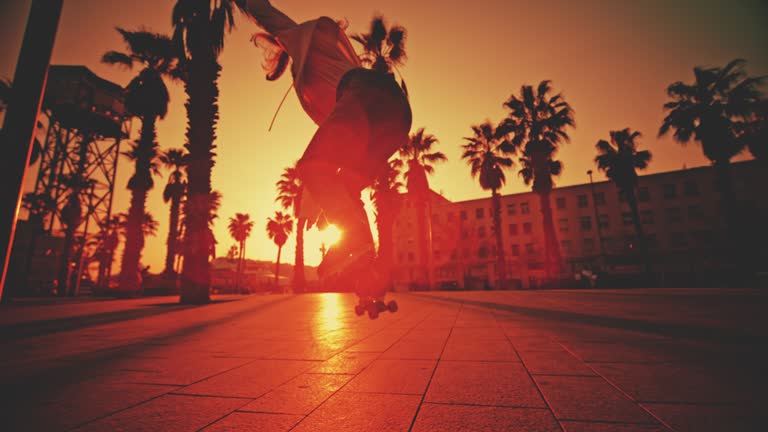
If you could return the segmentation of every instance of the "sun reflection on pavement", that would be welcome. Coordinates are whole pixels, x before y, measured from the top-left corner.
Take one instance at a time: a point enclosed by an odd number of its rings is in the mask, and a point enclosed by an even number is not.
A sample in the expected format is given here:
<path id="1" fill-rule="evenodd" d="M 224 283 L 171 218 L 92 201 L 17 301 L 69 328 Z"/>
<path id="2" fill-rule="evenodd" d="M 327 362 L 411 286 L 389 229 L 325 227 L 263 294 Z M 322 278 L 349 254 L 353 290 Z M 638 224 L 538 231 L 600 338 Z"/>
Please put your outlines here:
<path id="1" fill-rule="evenodd" d="M 343 322 L 342 318 L 344 310 L 344 303 L 341 294 L 337 293 L 326 293 L 319 294 L 320 304 L 314 319 L 313 324 L 314 328 L 317 333 L 322 333 L 337 330 L 343 327 Z"/>

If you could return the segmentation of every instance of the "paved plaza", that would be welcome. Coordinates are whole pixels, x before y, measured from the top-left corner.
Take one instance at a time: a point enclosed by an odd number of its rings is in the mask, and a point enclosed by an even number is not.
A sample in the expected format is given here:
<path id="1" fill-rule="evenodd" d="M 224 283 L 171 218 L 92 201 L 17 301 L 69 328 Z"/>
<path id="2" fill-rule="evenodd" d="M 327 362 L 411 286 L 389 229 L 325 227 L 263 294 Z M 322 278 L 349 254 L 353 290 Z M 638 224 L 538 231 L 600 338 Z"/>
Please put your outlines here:
<path id="1" fill-rule="evenodd" d="M 620 432 L 629 431 L 766 431 L 765 392 L 768 290 L 662 289 L 653 290 L 506 291 L 395 293 L 401 311 L 383 314 L 376 320 L 354 316 L 352 294 L 322 294 L 216 297 L 213 304 L 197 307 L 178 305 L 175 297 L 116 300 L 19 301 L 0 307 L 0 395 L 0 431 L 569 431 Z"/>

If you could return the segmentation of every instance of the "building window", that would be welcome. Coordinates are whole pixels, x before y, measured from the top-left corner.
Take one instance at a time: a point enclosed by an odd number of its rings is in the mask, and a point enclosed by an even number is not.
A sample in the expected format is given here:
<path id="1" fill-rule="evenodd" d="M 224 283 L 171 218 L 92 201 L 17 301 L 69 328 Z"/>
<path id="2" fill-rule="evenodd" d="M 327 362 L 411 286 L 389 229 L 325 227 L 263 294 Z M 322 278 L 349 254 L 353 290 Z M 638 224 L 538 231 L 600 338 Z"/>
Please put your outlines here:
<path id="1" fill-rule="evenodd" d="M 676 198 L 677 196 L 676 185 L 674 184 L 664 184 L 663 187 L 663 196 L 665 199 L 669 199 Z"/>
<path id="2" fill-rule="evenodd" d="M 448 212 L 446 216 L 448 222 L 453 222 L 454 220 L 454 213 L 452 212 Z"/>
<path id="3" fill-rule="evenodd" d="M 507 215 L 515 215 L 516 213 L 516 204 L 512 203 L 513 204 L 507 204 Z"/>
<path id="4" fill-rule="evenodd" d="M 468 229 L 463 229 L 462 232 L 462 239 L 468 239 L 470 234 Z"/>
<path id="5" fill-rule="evenodd" d="M 468 218 L 466 210 L 461 210 L 460 213 L 460 219 L 463 220 L 467 220 Z"/>
<path id="6" fill-rule="evenodd" d="M 655 223 L 653 211 L 649 210 L 644 210 L 640 212 L 641 223 L 645 225 L 652 225 Z"/>
<path id="7" fill-rule="evenodd" d="M 404 261 L 404 255 L 401 251 L 399 254 L 398 252 L 398 261 L 399 263 L 403 263 Z"/>
<path id="8" fill-rule="evenodd" d="M 581 231 L 590 231 L 592 228 L 592 224 L 591 217 L 589 216 L 583 216 L 581 217 L 580 218 L 580 223 Z"/>
<path id="9" fill-rule="evenodd" d="M 631 212 L 622 212 L 622 217 L 623 225 L 626 226 L 631 226 L 634 224 L 633 217 Z"/>
<path id="10" fill-rule="evenodd" d="M 700 195 L 698 185 L 696 182 L 692 181 L 685 181 L 683 187 L 683 192 L 685 196 L 698 196 Z"/>
<path id="11" fill-rule="evenodd" d="M 649 189 L 646 187 L 640 187 L 638 190 L 638 201 L 641 202 L 646 202 L 650 201 L 650 196 Z"/>
<path id="12" fill-rule="evenodd" d="M 518 244 L 513 244 L 511 247 L 511 251 L 513 256 L 519 256 L 520 254 L 520 249 Z"/>
<path id="13" fill-rule="evenodd" d="M 463 251 L 463 257 L 465 258 L 469 258 L 470 256 L 470 250 L 468 248 L 464 248 Z"/>
<path id="14" fill-rule="evenodd" d="M 568 219 L 566 218 L 562 218 L 558 219 L 559 232 L 568 232 L 569 228 L 568 223 Z"/>
<path id="15" fill-rule="evenodd" d="M 657 248 L 657 239 L 656 234 L 647 234 L 645 237 L 646 244 L 649 250 L 651 250 Z"/>
<path id="16" fill-rule="evenodd" d="M 413 262 L 414 260 L 414 253 L 412 252 L 408 252 L 408 260 L 409 262 Z"/>
<path id="17" fill-rule="evenodd" d="M 590 238 L 584 238 L 583 241 L 583 250 L 585 254 L 589 254 L 594 253 L 595 249 L 595 244 L 594 239 Z"/>
<path id="18" fill-rule="evenodd" d="M 609 226 L 609 218 L 607 214 L 601 214 L 600 213 L 598 222 L 600 228 L 608 228 Z"/>
<path id="19" fill-rule="evenodd" d="M 558 210 L 562 210 L 566 209 L 566 198 L 564 197 L 560 197 L 556 198 L 556 206 Z"/>
<path id="20" fill-rule="evenodd" d="M 488 255 L 488 251 L 487 247 L 483 246 L 481 246 L 478 250 L 478 257 L 481 258 L 486 258 Z"/>
<path id="21" fill-rule="evenodd" d="M 569 240 L 562 240 L 561 243 L 561 248 L 564 253 L 570 255 L 571 251 L 571 241 Z"/>
<path id="22" fill-rule="evenodd" d="M 458 254 L 456 249 L 453 249 L 450 256 L 451 261 L 453 261 L 457 260 Z"/>
<path id="23" fill-rule="evenodd" d="M 673 232 L 670 237 L 670 243 L 673 248 L 684 248 L 688 246 L 687 235 L 683 232 Z"/>
<path id="24" fill-rule="evenodd" d="M 586 194 L 581 194 L 577 196 L 577 202 L 578 208 L 587 208 L 588 206 L 588 198 Z"/>
<path id="25" fill-rule="evenodd" d="M 475 212 L 476 214 L 476 218 L 479 219 L 483 219 L 484 217 L 484 209 L 482 208 L 477 208 Z"/>
<path id="26" fill-rule="evenodd" d="M 530 222 L 527 222 L 523 223 L 523 230 L 524 234 L 531 234 L 532 232 L 532 225 Z"/>
<path id="27" fill-rule="evenodd" d="M 432 217 L 432 224 L 435 225 L 439 225 L 440 221 L 439 214 L 433 214 Z"/>
<path id="28" fill-rule="evenodd" d="M 671 207 L 673 208 L 669 208 L 665 209 L 666 218 L 668 223 L 677 223 L 681 222 L 681 212 L 679 207 Z"/>
<path id="29" fill-rule="evenodd" d="M 594 197 L 595 205 L 599 206 L 601 205 L 605 205 L 605 194 L 602 192 L 598 192 L 594 194 Z"/>
<path id="30" fill-rule="evenodd" d="M 433 256 L 436 261 L 441 259 L 441 251 L 437 250 L 436 249 L 433 253 Z"/>
<path id="31" fill-rule="evenodd" d="M 535 250 L 534 249 L 534 244 L 532 243 L 526 243 L 525 245 L 526 253 L 529 254 L 534 254 Z"/>
<path id="32" fill-rule="evenodd" d="M 480 226 L 477 230 L 477 234 L 479 238 L 484 238 L 486 235 L 486 229 L 484 226 Z"/>
<path id="33" fill-rule="evenodd" d="M 688 216 L 689 220 L 694 221 L 700 221 L 704 220 L 704 215 L 702 207 L 699 205 L 692 205 L 688 206 Z"/>
<path id="34" fill-rule="evenodd" d="M 509 224 L 509 234 L 513 236 L 519 235 L 518 234 L 518 225 L 516 224 Z"/>
<path id="35" fill-rule="evenodd" d="M 522 214 L 529 214 L 530 212 L 529 202 L 524 202 L 520 204 L 521 215 Z"/>

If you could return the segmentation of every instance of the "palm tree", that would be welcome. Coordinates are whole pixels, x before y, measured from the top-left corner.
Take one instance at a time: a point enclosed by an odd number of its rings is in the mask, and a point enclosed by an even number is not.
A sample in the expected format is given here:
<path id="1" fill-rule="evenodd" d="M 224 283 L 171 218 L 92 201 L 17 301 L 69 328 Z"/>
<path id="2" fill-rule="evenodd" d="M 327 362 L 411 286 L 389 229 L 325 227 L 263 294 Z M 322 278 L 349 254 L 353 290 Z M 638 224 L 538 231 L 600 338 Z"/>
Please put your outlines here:
<path id="1" fill-rule="evenodd" d="M 734 201 L 731 181 L 730 160 L 744 149 L 748 142 L 738 137 L 744 122 L 755 116 L 762 96 L 759 87 L 764 78 L 748 78 L 744 70 L 745 60 L 735 59 L 722 68 L 694 67 L 694 83 L 688 84 L 679 81 L 668 85 L 667 92 L 672 101 L 665 103 L 664 108 L 668 113 L 664 119 L 659 131 L 659 136 L 665 136 L 670 130 L 674 130 L 673 137 L 678 143 L 685 144 L 692 140 L 700 143 L 705 156 L 713 163 L 717 179 L 717 187 L 720 193 L 726 227 L 731 231 L 735 228 Z"/>
<path id="2" fill-rule="evenodd" d="M 753 118 L 745 125 L 745 129 L 742 136 L 752 155 L 764 164 L 768 163 L 768 99 L 763 99 L 758 104 L 757 108 L 753 114 Z"/>
<path id="3" fill-rule="evenodd" d="M 479 179 L 480 185 L 483 190 L 491 190 L 492 194 L 494 230 L 496 237 L 498 288 L 506 287 L 506 265 L 502 237 L 501 212 L 501 196 L 498 192 L 507 180 L 503 170 L 512 166 L 514 162 L 509 156 L 516 152 L 516 147 L 488 121 L 472 127 L 473 136 L 463 138 L 468 142 L 462 146 L 464 150 L 461 158 L 466 159 L 471 168 L 471 177 Z"/>
<path id="4" fill-rule="evenodd" d="M 391 270 L 394 251 L 393 236 L 393 226 L 399 212 L 402 201 L 400 190 L 404 184 L 398 180 L 403 162 L 399 159 L 393 159 L 389 161 L 388 166 L 380 175 L 376 177 L 371 187 L 370 197 L 375 210 L 375 222 L 377 227 L 379 248 L 378 255 L 381 266 L 385 275 L 389 275 Z"/>
<path id="5" fill-rule="evenodd" d="M 431 221 L 429 215 L 429 186 L 427 176 L 435 173 L 433 164 L 447 161 L 447 157 L 441 152 L 431 150 L 439 142 L 433 134 L 426 134 L 424 128 L 421 128 L 411 135 L 408 140 L 399 150 L 399 156 L 407 165 L 407 169 L 404 174 L 408 193 L 412 201 L 416 205 L 417 213 L 418 242 L 420 254 L 420 264 L 426 268 L 427 274 L 427 282 L 431 287 Z"/>
<path id="6" fill-rule="evenodd" d="M 250 220 L 250 216 L 248 214 L 236 213 L 235 217 L 230 218 L 228 228 L 230 234 L 239 244 L 239 253 L 237 271 L 237 280 L 236 289 L 240 290 L 240 281 L 242 274 L 245 255 L 245 251 L 246 241 L 249 236 L 254 225 L 254 221 Z"/>
<path id="7" fill-rule="evenodd" d="M 109 51 L 103 55 L 101 62 L 131 68 L 138 64 L 142 69 L 126 88 L 126 109 L 141 119 L 142 125 L 139 139 L 125 155 L 135 162 L 135 171 L 128 184 L 128 188 L 131 192 L 131 201 L 127 225 L 127 240 L 122 259 L 120 282 L 121 291 L 137 291 L 139 283 L 136 272 L 144 244 L 141 228 L 142 218 L 145 211 L 147 195 L 154 185 L 152 174 L 157 173 L 156 160 L 157 154 L 156 131 L 156 120 L 166 116 L 169 100 L 169 95 L 163 77 L 172 77 L 176 61 L 173 44 L 169 37 L 144 31 L 132 32 L 117 28 L 128 48 L 128 53 Z"/>
<path id="8" fill-rule="evenodd" d="M 179 252 L 178 242 L 179 238 L 180 209 L 182 200 L 186 193 L 187 182 L 184 180 L 182 168 L 186 165 L 186 152 L 182 149 L 168 149 L 160 155 L 159 160 L 166 168 L 174 170 L 170 174 L 168 182 L 163 192 L 163 199 L 166 203 L 170 202 L 169 230 L 167 240 L 167 249 L 165 263 L 164 274 L 169 275 L 175 275 L 174 266 L 176 256 Z"/>
<path id="9" fill-rule="evenodd" d="M 188 177 L 188 197 L 190 209 L 202 209 L 202 212 L 192 212 L 187 215 L 188 221 L 186 236 L 187 240 L 182 277 L 182 291 L 180 301 L 184 303 L 200 304 L 209 302 L 210 274 L 209 258 L 211 237 L 207 217 L 211 190 L 211 175 L 214 162 L 214 146 L 216 124 L 219 115 L 217 101 L 219 92 L 217 82 L 221 69 L 218 58 L 223 49 L 225 33 L 234 26 L 233 10 L 234 0 L 177 0 L 172 13 L 172 23 L 174 27 L 174 39 L 184 54 L 182 76 L 188 99 L 186 105 L 188 122 L 186 147 L 189 152 L 187 169 Z"/>
<path id="10" fill-rule="evenodd" d="M 385 21 L 382 16 L 375 16 L 371 22 L 370 32 L 352 35 L 351 38 L 362 45 L 363 53 L 360 55 L 363 65 L 369 68 L 382 73 L 388 73 L 392 69 L 404 64 L 407 59 L 405 45 L 407 33 L 404 27 L 395 25 L 388 29 Z"/>
<path id="11" fill-rule="evenodd" d="M 275 289 L 279 289 L 279 272 L 281 252 L 282 248 L 286 242 L 293 229 L 293 221 L 290 215 L 279 211 L 278 210 L 272 218 L 268 218 L 268 222 L 266 228 L 269 239 L 273 240 L 278 247 L 278 250 L 275 273 Z"/>
<path id="12" fill-rule="evenodd" d="M 295 163 L 294 166 L 285 168 L 280 179 L 276 184 L 278 191 L 278 195 L 276 199 L 285 210 L 291 210 L 296 220 L 296 244 L 293 282 L 294 286 L 294 292 L 303 292 L 305 288 L 304 245 L 304 233 L 307 220 L 301 216 L 301 203 L 303 195 L 303 185 L 297 174 Z"/>
<path id="13" fill-rule="evenodd" d="M 569 137 L 564 129 L 568 126 L 574 126 L 573 110 L 560 94 L 548 96 L 552 89 L 550 80 L 540 81 L 535 91 L 531 85 L 522 85 L 519 96 L 514 94 L 504 104 L 510 111 L 500 128 L 502 134 L 513 134 L 512 143 L 516 148 L 524 148 L 520 160 L 522 167 L 520 173 L 527 185 L 533 184 L 533 191 L 539 195 L 540 199 L 545 239 L 545 269 L 549 278 L 562 270 L 562 260 L 554 228 L 550 198 L 550 194 L 554 184 L 552 177 L 561 174 L 563 164 L 553 159 L 559 145 L 564 141 L 568 143 Z"/>
<path id="14" fill-rule="evenodd" d="M 595 159 L 599 170 L 604 171 L 609 179 L 615 183 L 620 192 L 625 198 L 630 208 L 637 240 L 639 244 L 641 253 L 646 263 L 646 271 L 650 271 L 650 265 L 647 245 L 639 215 L 637 199 L 635 192 L 638 180 L 637 169 L 646 169 L 653 155 L 647 150 L 638 151 L 636 140 L 641 136 L 640 132 L 626 129 L 615 131 L 610 131 L 610 142 L 603 140 L 599 140 L 596 145 L 598 155 Z"/>

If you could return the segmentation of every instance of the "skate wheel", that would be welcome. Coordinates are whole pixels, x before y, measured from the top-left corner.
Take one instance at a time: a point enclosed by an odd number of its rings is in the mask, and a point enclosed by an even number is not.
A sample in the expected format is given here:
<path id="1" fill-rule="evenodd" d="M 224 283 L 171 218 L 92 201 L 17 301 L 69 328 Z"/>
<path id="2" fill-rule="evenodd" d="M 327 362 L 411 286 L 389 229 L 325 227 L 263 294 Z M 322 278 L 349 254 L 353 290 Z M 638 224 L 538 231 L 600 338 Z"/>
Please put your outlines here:
<path id="1" fill-rule="evenodd" d="M 398 305 L 396 301 L 393 300 L 387 303 L 387 309 L 391 312 L 397 312 L 398 308 Z"/>
<path id="2" fill-rule="evenodd" d="M 377 305 L 373 303 L 370 303 L 367 309 L 368 315 L 370 319 L 374 319 L 378 318 L 379 313 L 379 309 Z"/>
<path id="3" fill-rule="evenodd" d="M 376 301 L 375 303 L 377 307 L 380 312 L 386 311 L 388 308 L 387 304 L 384 304 L 386 303 L 380 301 Z"/>
<path id="4" fill-rule="evenodd" d="M 365 308 L 361 305 L 356 305 L 355 308 L 355 314 L 358 316 L 360 316 L 364 314 L 365 312 Z"/>

